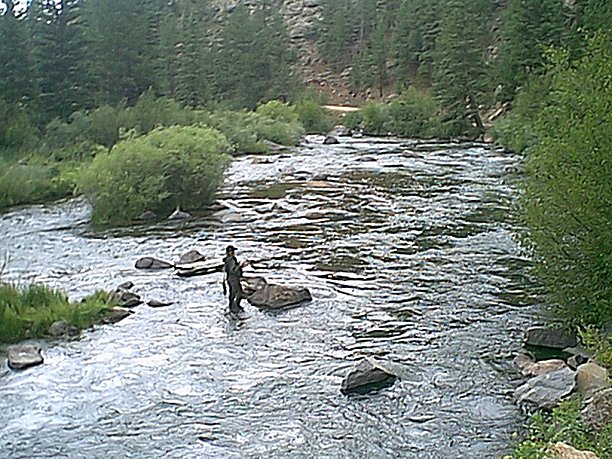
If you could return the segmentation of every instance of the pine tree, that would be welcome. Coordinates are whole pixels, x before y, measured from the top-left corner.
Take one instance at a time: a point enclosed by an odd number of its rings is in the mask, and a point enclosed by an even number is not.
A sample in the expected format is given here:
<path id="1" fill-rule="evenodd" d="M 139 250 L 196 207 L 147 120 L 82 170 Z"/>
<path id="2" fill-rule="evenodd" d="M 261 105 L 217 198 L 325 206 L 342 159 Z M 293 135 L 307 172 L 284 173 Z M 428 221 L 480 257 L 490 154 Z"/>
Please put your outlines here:
<path id="1" fill-rule="evenodd" d="M 23 15 L 17 16 L 13 2 L 5 0 L 6 8 L 4 14 L 0 14 L 0 96 L 7 104 L 26 103 L 31 100 L 33 93 L 32 82 L 30 78 L 31 69 L 28 38 Z"/>

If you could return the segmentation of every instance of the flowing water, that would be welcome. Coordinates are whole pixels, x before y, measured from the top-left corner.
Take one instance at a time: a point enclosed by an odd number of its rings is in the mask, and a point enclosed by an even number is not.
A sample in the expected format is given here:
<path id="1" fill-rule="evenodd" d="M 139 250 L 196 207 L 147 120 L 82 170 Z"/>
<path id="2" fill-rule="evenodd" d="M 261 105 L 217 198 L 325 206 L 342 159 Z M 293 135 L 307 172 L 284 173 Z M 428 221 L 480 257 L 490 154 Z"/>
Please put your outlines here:
<path id="1" fill-rule="evenodd" d="M 219 199 L 224 208 L 190 220 L 95 232 L 88 224 L 90 210 L 82 200 L 16 209 L 0 217 L 1 251 L 10 256 L 4 278 L 21 283 L 40 281 L 65 290 L 75 300 L 99 289 L 111 289 L 130 279 L 144 299 L 172 300 L 174 305 L 159 310 L 139 305 L 132 316 L 116 325 L 97 326 L 73 340 L 43 341 L 45 365 L 18 372 L 0 366 L 0 457 L 24 458 L 495 458 L 507 453 L 524 417 L 511 400 L 517 381 L 510 362 L 535 306 L 536 289 L 527 276 L 529 261 L 522 256 L 514 238 L 520 230 L 513 216 L 518 156 L 482 145 L 423 143 L 397 140 L 342 138 L 341 145 L 322 145 L 321 138 L 310 138 L 294 152 L 237 158 L 228 172 Z M 145 272 L 133 268 L 137 258 L 148 255 L 171 261 L 192 248 L 219 260 L 229 243 L 238 247 L 238 258 L 254 261 L 246 274 L 259 274 L 279 283 L 307 286 L 315 297 L 311 303 L 279 313 L 261 312 L 245 304 L 251 318 L 238 323 L 227 320 L 220 274 L 180 279 L 171 271 Z M 345 374 L 362 356 L 373 356 L 391 366 L 402 378 L 391 387 L 368 395 L 344 396 L 338 389 Z"/>

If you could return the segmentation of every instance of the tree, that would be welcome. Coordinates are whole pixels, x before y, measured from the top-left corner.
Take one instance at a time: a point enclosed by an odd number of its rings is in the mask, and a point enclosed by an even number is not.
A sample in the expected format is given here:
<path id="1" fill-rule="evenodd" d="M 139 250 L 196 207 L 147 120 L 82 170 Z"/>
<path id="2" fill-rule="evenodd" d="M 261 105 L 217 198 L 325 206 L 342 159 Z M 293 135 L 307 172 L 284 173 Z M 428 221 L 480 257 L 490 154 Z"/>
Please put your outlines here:
<path id="1" fill-rule="evenodd" d="M 18 16 L 12 1 L 5 1 L 6 7 L 5 13 L 0 15 L 0 95 L 7 104 L 27 103 L 32 98 L 32 83 L 28 76 L 31 70 L 28 38 L 23 15 Z"/>
<path id="2" fill-rule="evenodd" d="M 462 134 L 472 130 L 472 123 L 475 123 L 478 131 L 482 132 L 484 128 L 478 112 L 478 102 L 486 90 L 484 49 L 485 37 L 482 14 L 487 9 L 485 0 L 480 0 L 466 4 L 459 0 L 451 0 L 447 6 L 448 10 L 440 25 L 440 30 L 435 42 L 433 69 L 433 84 L 434 94 L 445 111 L 445 121 L 450 135 Z"/>

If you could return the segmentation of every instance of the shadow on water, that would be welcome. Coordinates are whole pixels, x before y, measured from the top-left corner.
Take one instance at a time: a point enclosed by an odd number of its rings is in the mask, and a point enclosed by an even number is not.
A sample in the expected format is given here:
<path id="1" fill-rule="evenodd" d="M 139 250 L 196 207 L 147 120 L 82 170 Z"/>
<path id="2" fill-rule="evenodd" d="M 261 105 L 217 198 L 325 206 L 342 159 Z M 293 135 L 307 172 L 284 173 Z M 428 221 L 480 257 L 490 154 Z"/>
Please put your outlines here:
<path id="1" fill-rule="evenodd" d="M 134 315 L 115 326 L 94 327 L 75 341 L 52 343 L 45 350 L 45 365 L 25 372 L 0 373 L 0 451 L 10 457 L 66 457 L 295 458 L 330 457 L 491 458 L 505 454 L 522 416 L 509 397 L 515 378 L 510 362 L 541 293 L 528 276 L 529 262 L 515 242 L 520 229 L 511 208 L 517 195 L 514 173 L 521 158 L 489 147 L 387 139 L 342 139 L 340 145 L 324 146 L 321 138 L 312 138 L 294 152 L 236 159 L 227 175 L 216 206 L 190 220 L 95 231 L 87 225 L 90 210 L 82 200 L 19 209 L 0 217 L 4 251 L 11 256 L 5 278 L 19 282 L 42 281 L 67 291 L 74 298 L 130 280 L 143 299 L 173 300 L 173 306 L 157 309 L 140 306 Z M 264 313 L 247 305 L 250 317 L 243 321 L 227 321 L 220 275 L 178 279 L 172 271 L 144 272 L 134 269 L 135 259 L 146 255 L 173 261 L 193 247 L 212 258 L 221 258 L 228 243 L 238 246 L 238 256 L 254 262 L 249 274 L 262 275 L 276 282 L 308 286 L 315 299 L 310 303 L 279 313 Z M 350 367 L 363 356 L 380 357 L 401 376 L 397 383 L 366 396 L 342 396 L 339 385 Z"/>

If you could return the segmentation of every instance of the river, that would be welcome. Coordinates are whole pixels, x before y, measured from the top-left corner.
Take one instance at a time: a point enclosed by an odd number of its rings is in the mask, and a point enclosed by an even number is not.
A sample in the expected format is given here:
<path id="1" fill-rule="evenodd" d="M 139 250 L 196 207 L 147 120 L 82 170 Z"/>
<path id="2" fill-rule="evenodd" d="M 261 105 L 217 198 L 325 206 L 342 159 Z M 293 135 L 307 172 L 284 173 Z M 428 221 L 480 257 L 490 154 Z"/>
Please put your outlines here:
<path id="1" fill-rule="evenodd" d="M 322 145 L 322 138 L 310 137 L 293 152 L 237 158 L 228 171 L 218 199 L 230 210 L 208 212 L 186 222 L 169 222 L 100 231 L 89 226 L 90 209 L 82 199 L 12 210 L 0 216 L 1 252 L 9 256 L 4 278 L 18 283 L 43 282 L 66 291 L 74 300 L 100 289 L 111 289 L 130 279 L 144 299 L 172 300 L 173 306 L 157 309 L 139 305 L 132 316 L 116 325 L 97 326 L 75 339 L 42 342 L 45 365 L 18 372 L 0 366 L 0 458 L 495 458 L 511 452 L 512 436 L 524 419 L 511 397 L 518 380 L 511 363 L 525 328 L 537 309 L 538 290 L 528 276 L 529 263 L 515 239 L 520 230 L 514 214 L 520 157 L 487 145 L 420 142 L 398 139 L 342 138 L 339 145 Z M 261 312 L 245 303 L 250 318 L 240 324 L 226 319 L 220 274 L 180 279 L 172 271 L 146 272 L 135 270 L 134 261 L 145 255 L 173 261 L 192 248 L 219 260 L 228 244 L 238 247 L 237 258 L 255 261 L 246 274 L 262 274 L 271 281 L 309 287 L 313 302 L 279 313 Z M 345 374 L 362 356 L 373 356 L 395 369 L 401 377 L 393 386 L 368 395 L 344 396 L 338 389 Z"/>

